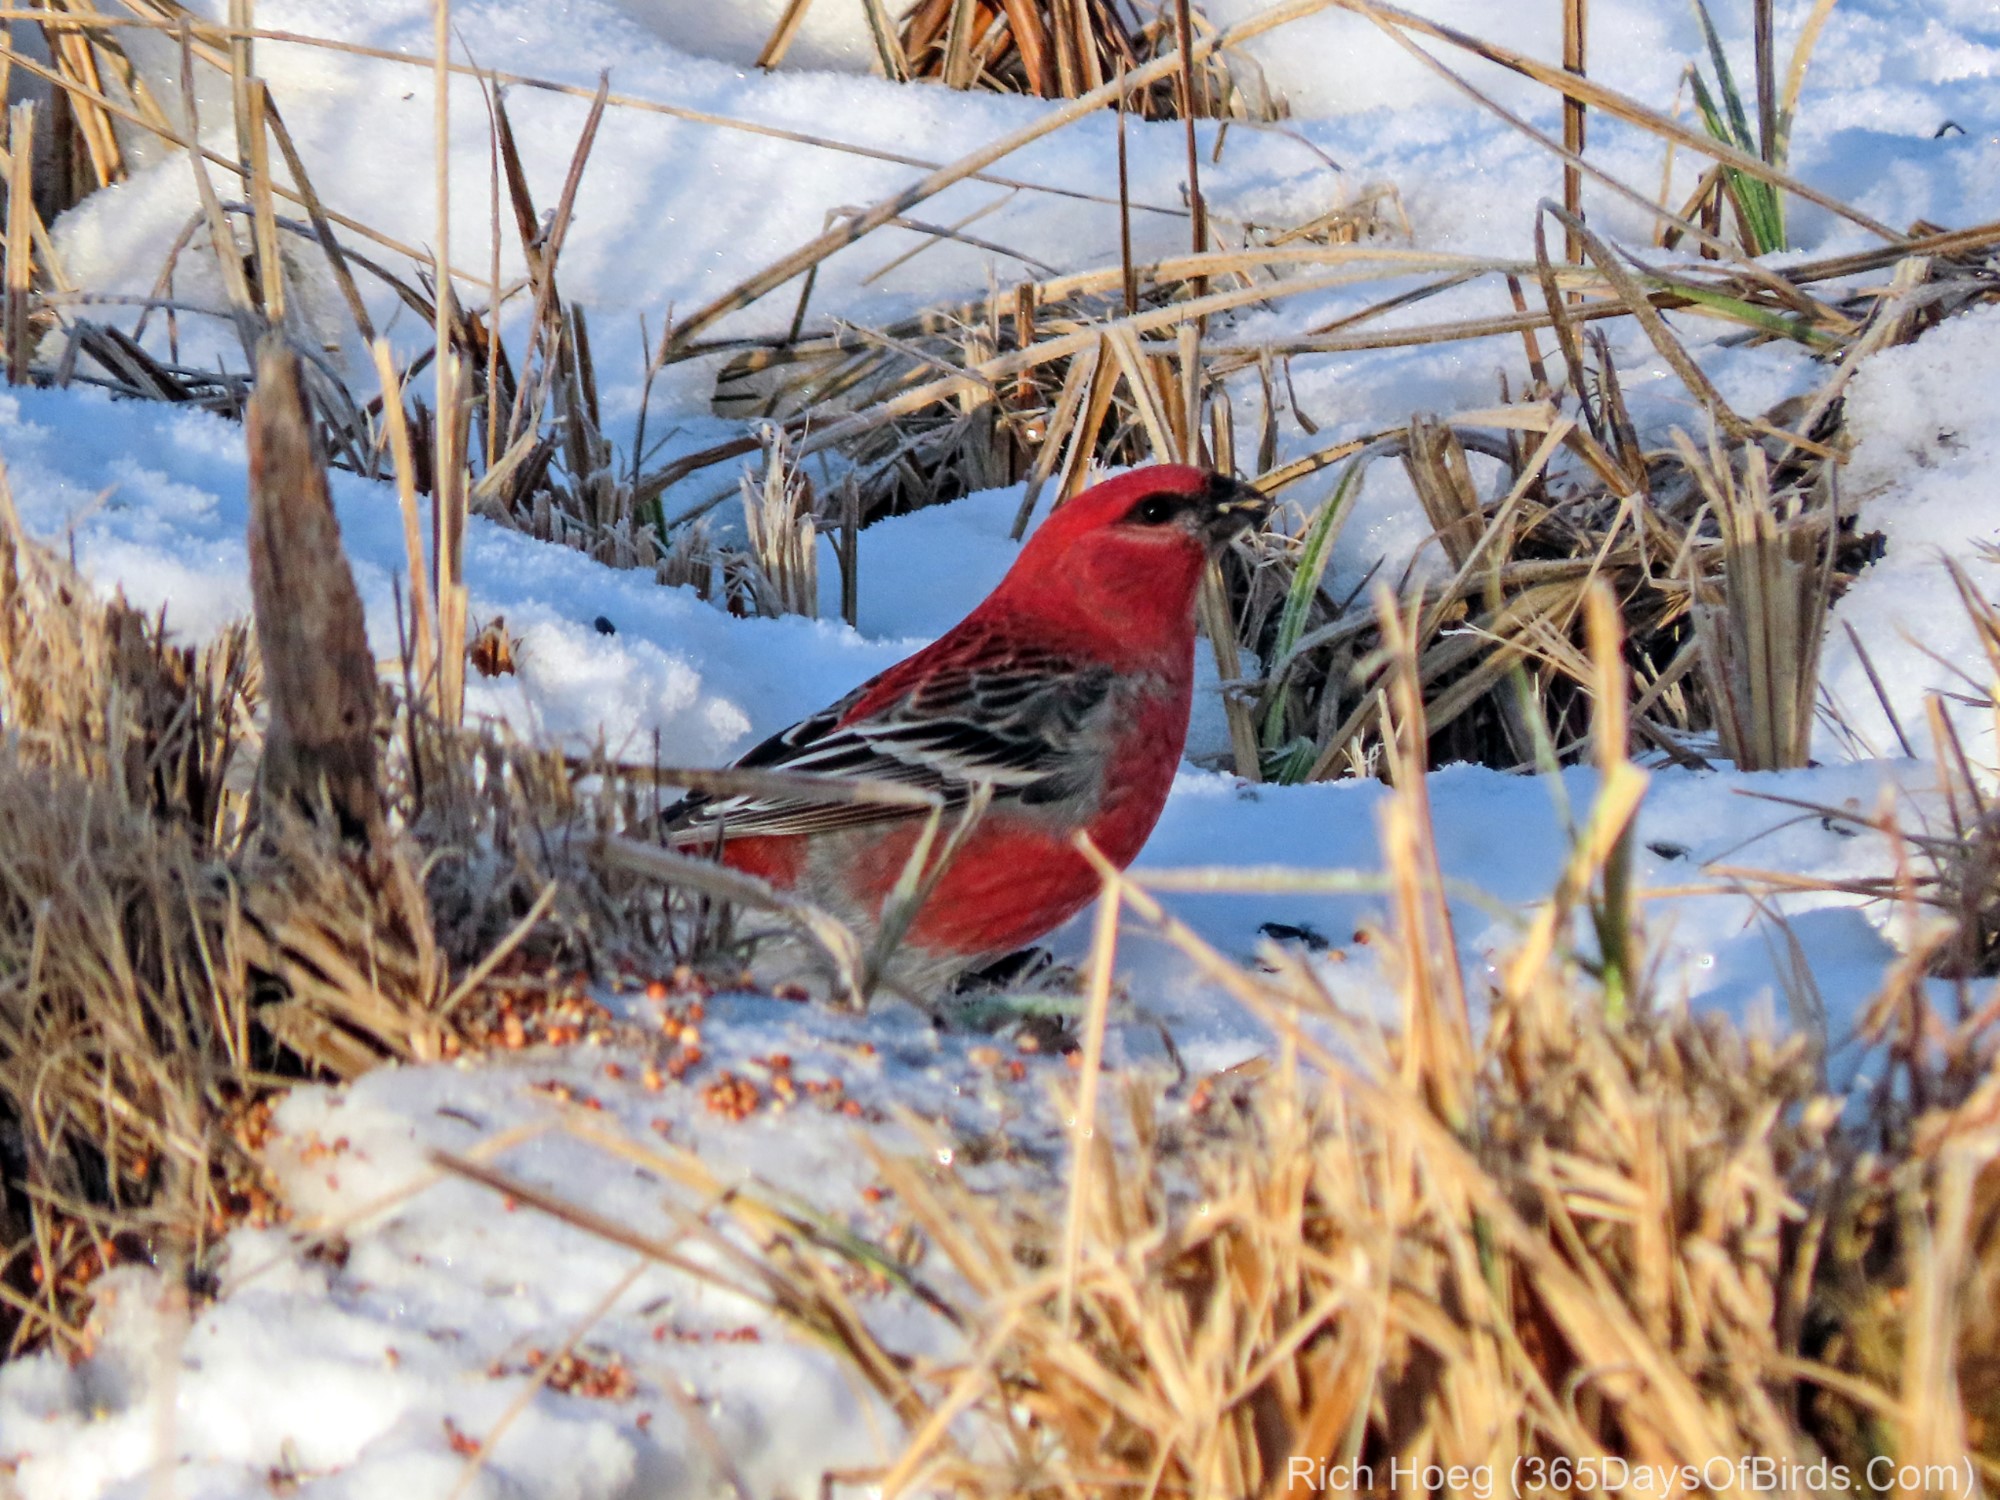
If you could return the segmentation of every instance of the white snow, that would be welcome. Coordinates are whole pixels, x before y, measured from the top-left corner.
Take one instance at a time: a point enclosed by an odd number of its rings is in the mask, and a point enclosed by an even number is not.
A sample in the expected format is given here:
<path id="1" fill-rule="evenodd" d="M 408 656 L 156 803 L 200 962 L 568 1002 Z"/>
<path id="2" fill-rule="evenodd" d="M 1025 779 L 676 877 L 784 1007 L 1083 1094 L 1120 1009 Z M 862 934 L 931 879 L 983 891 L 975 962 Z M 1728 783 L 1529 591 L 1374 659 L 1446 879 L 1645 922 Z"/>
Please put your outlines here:
<path id="1" fill-rule="evenodd" d="M 746 995 L 708 999 L 700 1068 L 649 1091 L 644 1064 L 670 1053 L 655 1001 L 605 994 L 617 1017 L 607 1043 L 373 1074 L 344 1089 L 302 1088 L 281 1105 L 269 1161 L 298 1217 L 289 1229 L 234 1231 L 218 1271 L 223 1294 L 188 1311 L 172 1269 L 122 1268 L 104 1281 L 89 1360 L 40 1356 L 0 1366 L 0 1497 L 250 1497 L 291 1483 L 308 1496 L 705 1496 L 725 1483 L 707 1455 L 718 1444 L 753 1495 L 815 1495 L 828 1471 L 867 1470 L 894 1457 L 897 1423 L 831 1356 L 790 1334 L 752 1300 L 676 1269 L 641 1268 L 633 1252 L 432 1170 L 431 1157 L 531 1131 L 494 1158 L 501 1169 L 741 1277 L 670 1210 L 710 1207 L 580 1130 L 688 1151 L 718 1178 L 880 1236 L 895 1223 L 860 1139 L 897 1153 L 927 1148 L 912 1119 L 951 1139 L 1025 1142 L 1009 1172 L 1059 1173 L 1063 1065 L 886 1005 L 862 1018 Z M 1918 756 L 1927 756 L 1926 695 L 1987 692 L 1993 674 L 1942 569 L 1947 556 L 1999 595 L 2000 309 L 1985 307 L 1872 359 L 1851 384 L 1845 494 L 1888 547 L 1835 608 L 1823 676 L 1844 731 L 1821 725 L 1817 768 L 1778 775 L 1655 771 L 1639 825 L 1638 883 L 1648 901 L 1664 996 L 1827 1037 L 1830 1072 L 1867 1067 L 1850 1033 L 1899 936 L 1881 912 L 1828 892 L 1756 902 L 1715 871 L 1732 866 L 1851 881 L 1889 868 L 1886 840 L 1775 799 L 1923 817 L 1936 771 L 1900 750 L 1842 626 L 1858 631 Z M 522 641 L 518 677 L 473 681 L 471 708 L 533 734 L 671 762 L 719 763 L 947 630 L 1009 566 L 1018 489 L 883 522 L 862 534 L 859 630 L 835 621 L 833 559 L 821 556 L 822 620 L 738 620 L 682 591 L 475 520 L 466 551 L 476 624 L 499 615 Z M 1393 183 L 1421 248 L 1526 254 L 1535 201 L 1561 191 L 1555 164 L 1357 17 L 1327 13 L 1251 45 L 1295 132 L 1202 129 L 1204 190 L 1219 221 L 1290 222 Z M 816 0 L 785 70 L 751 69 L 780 0 L 482 0 L 454 7 L 455 32 L 478 65 L 621 94 L 944 162 L 1043 114 L 1046 103 L 882 82 L 852 0 Z M 876 202 L 919 169 L 616 105 L 605 117 L 560 269 L 565 294 L 589 309 L 607 425 L 628 434 L 643 374 L 642 313 L 654 331 L 820 231 L 830 211 Z M 88 573 L 198 640 L 246 612 L 242 432 L 212 416 L 73 390 L 0 392 L 0 454 L 29 527 L 71 546 Z M 1956 227 L 2000 217 L 2000 14 L 1982 0 L 1932 4 L 1918 26 L 1898 0 L 1850 0 L 1835 9 L 1805 82 L 1792 169 L 1899 229 L 1919 217 Z M 1353 894 L 1175 896 L 1170 903 L 1207 942 L 1254 964 L 1266 923 L 1311 930 L 1328 987 L 1355 1010 L 1384 1012 L 1393 995 L 1360 931 L 1379 916 L 1378 783 L 1254 788 L 1189 765 L 1138 870 L 1266 864 L 1353 873 Z M 255 54 L 326 202 L 412 247 L 434 243 L 428 69 L 267 41 Z M 1465 951 L 1499 950 L 1567 853 L 1564 807 L 1587 808 L 1593 772 L 1545 780 L 1446 766 L 1428 784 Z M 1284 421 L 1280 454 L 1497 399 L 1501 370 L 1520 388 L 1518 341 L 1294 360 L 1292 385 L 1317 437 Z M 1127 932 L 1110 1065 L 1170 1071 L 1163 1030 L 1194 1072 L 1233 1065 L 1270 1039 L 1154 935 Z M 91 197 L 54 227 L 69 278 L 92 289 L 144 295 L 198 199 L 186 157 L 153 152 L 129 182 Z M 1024 275 L 1019 260 L 887 229 L 823 267 L 812 311 L 874 323 Z M 917 211 L 943 224 L 1005 199 L 976 232 L 1067 270 L 1116 260 L 1117 212 L 1104 204 L 967 182 Z M 1668 0 L 1608 0 L 1592 7 L 1592 75 L 1664 110 L 1701 42 L 1687 9 Z M 378 654 L 393 656 L 402 523 L 390 488 L 337 474 L 332 488 Z M 256 22 L 424 56 L 432 24 L 425 0 L 264 0 Z M 486 112 L 473 82 L 452 86 L 452 260 L 482 285 L 489 253 Z M 1342 593 L 1383 556 L 1399 567 L 1427 529 L 1397 466 L 1376 465 L 1328 575 Z M 1824 377 L 1795 346 L 1725 347 L 1700 319 L 1674 321 L 1736 408 L 1758 412 Z M 554 204 L 587 101 L 518 84 L 506 94 L 539 206 Z M 1113 120 L 1086 119 L 995 166 L 1005 176 L 1096 193 L 1112 182 Z M 524 1402 L 475 1476 L 462 1450 L 507 1422 L 536 1358 L 574 1335 L 593 1368 L 627 1370 L 631 1389 L 599 1400 L 545 1389 Z M 740 431 L 708 413 L 711 360 L 670 367 L 654 392 L 648 430 L 682 453 Z M 1653 438 L 1692 418 L 1649 347 L 1630 329 L 1611 332 L 1633 410 Z M 1178 206 L 1185 172 L 1181 126 L 1132 122 L 1133 197 Z M 1232 337 L 1301 329 L 1408 287 L 1392 280 L 1245 312 Z M 1657 184 L 1660 152 L 1648 138 L 1593 114 L 1591 158 L 1628 182 Z M 945 1361 L 964 1353 L 942 1321 L 888 1296 L 862 1305 L 902 1345 Z M 1439 53 L 1546 131 L 1559 125 L 1547 93 L 1445 50 Z M 307 279 L 310 314 L 350 373 L 368 360 L 328 289 Z M 1797 253 L 1867 247 L 1864 231 L 1795 203 Z M 725 1071 L 756 1084 L 765 1107 L 738 1123 L 711 1114 L 701 1092 Z M 1637 208 L 1591 187 L 1592 222 L 1641 250 L 1651 229 Z M 1491 286 L 1445 293 L 1407 311 L 1415 322 L 1500 310 Z M 366 276 L 370 310 L 406 355 L 430 333 Z M 1554 57 L 1558 6 L 1508 20 L 1506 44 Z M 222 325 L 183 315 L 182 356 L 241 359 Z M 1132 221 L 1142 258 L 1184 245 L 1184 219 L 1140 211 Z M 725 320 L 732 335 L 784 327 L 796 301 L 792 287 Z M 1190 750 L 1211 763 L 1226 741 L 1209 667 Z M 220 307 L 215 267 L 187 252 L 174 294 Z M 1471 0 L 1430 0 L 1423 13 L 1487 34 L 1498 12 Z M 1975 758 L 1994 758 L 1991 710 L 1951 705 Z M 1720 5 L 1716 20 L 1746 75 L 1748 8 Z M 204 139 L 230 149 L 227 97 L 203 95 Z M 778 1074 L 840 1086 L 771 1110 Z M 720 470 L 667 497 L 669 512 L 734 481 Z M 1210 0 L 1218 23 L 1252 15 L 1261 0 Z M 1052 941 L 1073 962 L 1087 946 L 1085 918 Z M 1782 51 L 1809 7 L 1777 7 Z M 502 280 L 522 273 L 509 223 Z"/>
<path id="2" fill-rule="evenodd" d="M 1861 527 L 1885 532 L 1889 549 L 1880 563 L 1866 570 L 1835 609 L 1822 668 L 1823 687 L 1865 751 L 1897 753 L 1895 734 L 1844 624 L 1854 626 L 1903 732 L 1918 749 L 1928 745 L 1925 696 L 1942 689 L 1954 696 L 1941 700 L 1977 760 L 1990 764 L 1994 754 L 1994 712 L 1954 698 L 1989 694 L 1993 675 L 1946 564 L 1956 563 L 1981 599 L 2000 598 L 2000 309 L 1984 306 L 1945 322 L 1917 343 L 1882 351 L 1858 372 L 1848 397 L 1848 418 L 1855 441 L 1854 456 L 1841 477 L 1847 497 L 1860 502 Z M 1821 728 L 1821 754 L 1835 754 L 1836 736 Z"/>

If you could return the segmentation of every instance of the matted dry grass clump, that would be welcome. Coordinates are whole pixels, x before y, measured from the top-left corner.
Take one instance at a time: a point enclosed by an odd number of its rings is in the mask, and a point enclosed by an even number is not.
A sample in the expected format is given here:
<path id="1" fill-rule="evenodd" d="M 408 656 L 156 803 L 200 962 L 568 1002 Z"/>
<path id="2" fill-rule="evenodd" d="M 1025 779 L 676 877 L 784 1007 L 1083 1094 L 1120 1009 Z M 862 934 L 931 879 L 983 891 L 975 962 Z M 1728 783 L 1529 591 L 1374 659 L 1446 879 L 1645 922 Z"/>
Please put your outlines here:
<path id="1" fill-rule="evenodd" d="M 955 87 L 1073 99 L 1173 50 L 1194 36 L 1212 36 L 1216 28 L 1186 0 L 1154 7 L 1118 0 L 912 0 L 894 19 L 883 0 L 821 0 L 858 6 L 866 19 L 881 74 L 896 81 L 924 80 Z M 1218 54 L 1187 77 L 1158 83 L 1136 95 L 1131 107 L 1151 119 L 1255 113 L 1260 118 L 1282 117 L 1285 104 L 1262 87 L 1254 66 L 1239 58 L 1229 67 Z M 759 67 L 779 67 L 814 0 L 790 0 L 757 59 Z M 1233 75 L 1244 68 L 1259 85 L 1253 98 L 1245 98 Z"/>
<path id="2" fill-rule="evenodd" d="M 916 1222 L 978 1296 L 964 1310 L 976 1359 L 925 1386 L 939 1410 L 966 1404 L 991 1437 L 956 1449 L 926 1427 L 898 1474 L 957 1493 L 1231 1495 L 1452 1490 L 1495 1494 L 1580 1474 L 1591 1490 L 1643 1471 L 1654 1491 L 1890 1490 L 1899 1471 L 1935 1476 L 1908 1489 L 1967 1493 L 2000 1475 L 1991 1379 L 2000 1345 L 1988 1298 L 2000 1269 L 2000 1168 L 1994 1167 L 1993 1084 L 1947 1095 L 1881 1139 L 1839 1126 L 1841 1102 L 1821 1096 L 1807 1041 L 1768 1044 L 1678 1013 L 1608 1021 L 1599 994 L 1541 973 L 1538 997 L 1500 1004 L 1493 1035 L 1456 1079 L 1439 1078 L 1398 1045 L 1353 1063 L 1326 1056 L 1243 1083 L 1212 1082 L 1201 1114 L 1134 1099 L 1128 1151 L 1094 1153 L 1072 1278 L 1062 1275 L 1062 1219 L 999 1205 L 911 1164 L 888 1175 Z M 1439 1087 L 1462 1089 L 1460 1118 L 1440 1110 Z M 1846 1468 L 1830 1482 L 1807 1472 L 1820 1459 Z M 1294 1005 L 1308 998 L 1293 986 L 1267 998 Z"/>
<path id="3" fill-rule="evenodd" d="M 369 774 L 321 798 L 322 752 L 283 701 L 302 679 L 236 626 L 199 649 L 172 645 L 165 624 L 99 595 L 68 563 L 29 539 L 0 483 L 0 990 L 0 1331 L 10 1351 L 53 1339 L 76 1351 L 91 1279 L 118 1258 L 140 1256 L 200 1278 L 210 1239 L 238 1219 L 275 1213 L 254 1154 L 263 1101 L 293 1078 L 348 1078 L 386 1061 L 450 1057 L 486 1022 L 484 982 L 506 966 L 591 966 L 630 953 L 687 957 L 690 902 L 602 860 L 599 836 L 635 815 L 635 792 L 606 770 L 438 720 L 423 694 L 379 695 L 373 658 L 360 656 L 360 746 Z M 272 471 L 267 455 L 252 472 L 290 511 L 310 510 L 311 487 L 297 471 Z M 267 408 L 288 385 L 267 364 L 253 436 L 287 425 Z M 290 610 L 312 618 L 311 588 L 296 565 L 286 577 Z M 334 545 L 292 562 L 346 574 Z M 305 653 L 330 655 L 324 630 L 309 629 Z M 289 431 L 308 433 L 303 405 L 293 406 Z"/>

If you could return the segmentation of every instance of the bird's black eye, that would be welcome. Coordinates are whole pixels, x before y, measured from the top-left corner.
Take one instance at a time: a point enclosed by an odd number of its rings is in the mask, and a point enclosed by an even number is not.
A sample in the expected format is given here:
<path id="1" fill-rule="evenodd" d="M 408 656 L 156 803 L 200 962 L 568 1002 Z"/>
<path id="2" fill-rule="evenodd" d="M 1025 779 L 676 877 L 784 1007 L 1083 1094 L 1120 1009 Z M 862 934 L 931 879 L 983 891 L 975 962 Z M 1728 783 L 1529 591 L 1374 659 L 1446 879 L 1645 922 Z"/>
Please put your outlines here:
<path id="1" fill-rule="evenodd" d="M 1128 514 L 1127 520 L 1142 525 L 1162 525 L 1173 519 L 1182 510 L 1182 503 L 1177 497 L 1167 494 L 1156 494 L 1139 501 Z"/>

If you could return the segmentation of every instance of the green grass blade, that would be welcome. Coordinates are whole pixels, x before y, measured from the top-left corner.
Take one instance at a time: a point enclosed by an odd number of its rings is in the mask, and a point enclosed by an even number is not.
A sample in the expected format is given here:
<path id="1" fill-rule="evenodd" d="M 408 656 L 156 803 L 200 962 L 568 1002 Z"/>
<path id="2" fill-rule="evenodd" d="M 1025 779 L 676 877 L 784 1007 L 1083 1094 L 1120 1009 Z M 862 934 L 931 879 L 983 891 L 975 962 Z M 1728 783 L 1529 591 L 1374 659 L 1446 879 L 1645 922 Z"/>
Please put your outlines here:
<path id="1" fill-rule="evenodd" d="M 1350 461 L 1329 499 L 1321 506 L 1307 530 L 1299 561 L 1289 587 L 1274 644 L 1273 662 L 1283 662 L 1302 635 L 1310 607 L 1330 560 L 1333 541 L 1359 478 L 1360 465 Z M 1288 686 L 1279 689 L 1268 709 L 1262 731 L 1266 753 L 1276 752 L 1281 744 L 1290 692 Z"/>
<path id="2" fill-rule="evenodd" d="M 1805 345 L 1816 350 L 1828 350 L 1841 347 L 1843 341 L 1797 316 L 1783 314 L 1712 289 L 1677 279 L 1660 279 L 1652 283 L 1722 317 Z"/>
<path id="3" fill-rule="evenodd" d="M 1726 144 L 1731 142 L 1728 128 L 1702 74 L 1695 66 L 1690 65 L 1687 70 L 1687 76 L 1691 84 L 1698 113 L 1701 115 L 1704 128 L 1713 139 Z"/>
<path id="4" fill-rule="evenodd" d="M 1726 110 L 1731 133 L 1717 136 L 1749 154 L 1759 155 L 1759 148 L 1751 133 L 1739 90 L 1704 0 L 1691 0 L 1716 74 L 1717 82 Z"/>
<path id="5" fill-rule="evenodd" d="M 1700 0 L 1694 0 L 1718 68 L 1724 104 L 1719 106 L 1698 68 L 1691 66 L 1686 70 L 1705 131 L 1719 142 L 1755 154 L 1756 147 L 1749 139 L 1741 100 Z M 1749 251 L 1759 255 L 1786 247 L 1781 194 L 1768 183 L 1733 169 L 1724 169 L 1730 191 L 1741 208 Z"/>
<path id="6" fill-rule="evenodd" d="M 1731 190 L 1743 210 L 1746 232 L 1752 253 L 1759 255 L 1784 248 L 1781 210 L 1774 190 L 1767 184 L 1732 170 L 1727 173 Z"/>
<path id="7" fill-rule="evenodd" d="M 1299 736 L 1274 750 L 1266 750 L 1259 757 L 1260 769 L 1267 783 L 1279 785 L 1295 785 L 1304 781 L 1317 760 L 1318 746 L 1308 736 Z"/>

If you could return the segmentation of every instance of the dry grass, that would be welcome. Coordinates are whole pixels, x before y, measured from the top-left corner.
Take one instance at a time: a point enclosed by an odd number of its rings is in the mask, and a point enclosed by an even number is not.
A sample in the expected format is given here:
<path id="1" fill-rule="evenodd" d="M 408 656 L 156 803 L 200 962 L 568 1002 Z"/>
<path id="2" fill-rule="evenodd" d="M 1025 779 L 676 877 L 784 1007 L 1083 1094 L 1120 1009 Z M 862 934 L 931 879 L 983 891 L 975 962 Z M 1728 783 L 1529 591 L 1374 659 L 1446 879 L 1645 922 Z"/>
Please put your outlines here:
<path id="1" fill-rule="evenodd" d="M 888 1175 L 933 1244 L 977 1295 L 965 1308 L 974 1359 L 930 1386 L 936 1406 L 967 1402 L 1004 1456 L 948 1444 L 933 1426 L 899 1463 L 897 1477 L 973 1494 L 1109 1493 L 1126 1485 L 1159 1494 L 1263 1494 L 1399 1488 L 1390 1469 L 1459 1468 L 1498 1486 L 1562 1462 L 1702 1473 L 1719 1493 L 1754 1487 L 1738 1462 L 1827 1454 L 1850 1465 L 1855 1489 L 1870 1458 L 1948 1465 L 1964 1479 L 1968 1451 L 1996 1457 L 1980 1372 L 1991 1368 L 1994 1330 L 1970 1294 L 1995 1274 L 1991 1100 L 1974 1091 L 1943 1092 L 1923 1121 L 1897 1121 L 1891 1143 L 1838 1128 L 1839 1102 L 1820 1098 L 1806 1039 L 1776 1046 L 1677 1014 L 1613 1022 L 1578 964 L 1533 971 L 1533 992 L 1498 998 L 1486 1042 L 1448 1073 L 1405 1042 L 1367 1037 L 1302 1069 L 1290 1052 L 1256 1081 L 1213 1080 L 1190 1109 L 1133 1097 L 1127 1152 L 1097 1151 L 1082 1206 L 1073 1301 L 1062 1297 L 1056 1204 L 1003 1206 L 908 1164 Z M 1339 1018 L 1298 974 L 1254 997 L 1274 1013 Z M 1428 1022 L 1415 982 L 1406 985 L 1405 1039 Z M 1416 933 L 1400 932 L 1395 952 L 1413 968 Z M 1918 1303 L 1940 1310 L 1928 1327 L 1909 1315 Z"/>
<path id="2" fill-rule="evenodd" d="M 926 80 L 954 86 L 1073 99 L 1172 50 L 1189 35 L 1215 31 L 1203 15 L 1182 0 L 1147 16 L 1144 7 L 1119 0 L 913 0 L 893 22 L 883 0 L 845 0 L 864 10 L 881 74 L 897 81 Z M 1150 118 L 1252 114 L 1259 119 L 1281 117 L 1284 105 L 1262 88 L 1248 100 L 1219 56 L 1210 58 L 1189 79 L 1164 81 L 1137 95 L 1133 106 Z M 791 0 L 756 61 L 763 68 L 779 67 L 813 0 Z M 1238 62 L 1254 78 L 1256 69 Z"/>
<path id="3" fill-rule="evenodd" d="M 27 538 L 0 487 L 0 808 L 0 1239 L 0 1331 L 10 1350 L 54 1340 L 76 1352 L 91 1279 L 117 1258 L 139 1256 L 202 1279 L 210 1240 L 230 1223 L 275 1212 L 254 1157 L 261 1103 L 291 1078 L 348 1078 L 384 1062 L 454 1056 L 481 1007 L 481 982 L 501 964 L 593 965 L 636 952 L 666 963 L 704 956 L 693 890 L 663 894 L 656 873 L 629 873 L 607 856 L 605 834 L 638 818 L 656 794 L 621 779 L 599 760 L 574 765 L 491 732 L 453 728 L 402 695 L 362 734 L 375 742 L 382 774 L 375 817 L 313 817 L 315 798 L 295 770 L 282 790 L 269 774 L 265 664 L 247 629 L 229 629 L 200 650 L 169 645 L 162 623 L 98 595 L 69 565 Z"/>

